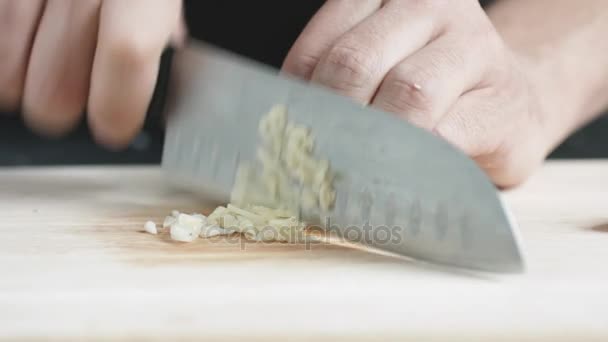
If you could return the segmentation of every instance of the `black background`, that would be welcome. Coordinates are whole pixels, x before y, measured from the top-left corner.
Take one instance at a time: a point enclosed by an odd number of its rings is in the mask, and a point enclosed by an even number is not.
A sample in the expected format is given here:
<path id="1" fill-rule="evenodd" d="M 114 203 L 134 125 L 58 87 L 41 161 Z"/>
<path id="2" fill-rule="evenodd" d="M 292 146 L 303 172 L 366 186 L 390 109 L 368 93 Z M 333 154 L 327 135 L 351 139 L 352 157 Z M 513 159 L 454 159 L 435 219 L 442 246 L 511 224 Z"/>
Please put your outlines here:
<path id="1" fill-rule="evenodd" d="M 274 66 L 279 67 L 289 48 L 307 22 L 324 0 L 281 0 L 234 1 L 227 0 L 205 1 L 187 0 L 184 5 L 190 33 L 195 39 L 201 39 Z M 159 163 L 162 146 L 162 128 L 158 119 L 162 104 L 162 89 L 157 89 L 144 130 L 128 150 L 121 152 L 109 152 L 93 144 L 84 122 L 78 130 L 62 140 L 46 140 L 31 134 L 23 125 L 18 114 L 0 116 L 0 165 L 92 164 L 115 163 Z M 587 158 L 608 157 L 608 119 L 603 118 L 573 136 L 551 156 L 555 158 Z M 166 72 L 167 61 L 162 65 Z"/>

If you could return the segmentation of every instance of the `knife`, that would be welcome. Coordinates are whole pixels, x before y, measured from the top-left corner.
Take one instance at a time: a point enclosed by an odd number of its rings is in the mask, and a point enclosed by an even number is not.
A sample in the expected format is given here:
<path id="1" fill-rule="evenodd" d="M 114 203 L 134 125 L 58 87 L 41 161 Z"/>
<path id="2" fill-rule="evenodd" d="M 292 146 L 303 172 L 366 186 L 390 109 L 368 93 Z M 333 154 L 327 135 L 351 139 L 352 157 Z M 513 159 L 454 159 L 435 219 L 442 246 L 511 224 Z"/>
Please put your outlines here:
<path id="1" fill-rule="evenodd" d="M 317 86 L 281 75 L 274 69 L 206 44 L 191 42 L 188 46 L 176 52 L 173 59 L 166 103 L 168 118 L 162 165 L 169 181 L 218 201 L 228 201 L 240 162 L 255 160 L 259 120 L 275 105 L 282 104 L 289 108 L 289 120 L 309 127 L 316 138 L 315 153 L 326 158 L 341 177 L 335 185 L 336 200 L 334 208 L 318 220 L 326 228 L 348 239 L 388 252 L 435 263 L 490 272 L 518 273 L 525 269 L 514 222 L 499 197 L 496 189 L 472 160 L 439 138 L 388 113 L 356 104 L 349 99 Z"/>

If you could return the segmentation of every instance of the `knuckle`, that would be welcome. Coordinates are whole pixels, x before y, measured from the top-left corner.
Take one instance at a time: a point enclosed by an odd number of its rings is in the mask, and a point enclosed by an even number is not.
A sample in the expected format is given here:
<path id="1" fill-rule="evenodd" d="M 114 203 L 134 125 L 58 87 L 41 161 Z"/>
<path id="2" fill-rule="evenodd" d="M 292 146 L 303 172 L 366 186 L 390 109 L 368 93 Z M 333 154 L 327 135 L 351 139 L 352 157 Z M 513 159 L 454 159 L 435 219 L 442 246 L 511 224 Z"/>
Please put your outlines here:
<path id="1" fill-rule="evenodd" d="M 367 83 L 373 77 L 377 62 L 375 56 L 369 51 L 365 51 L 363 48 L 355 47 L 345 44 L 341 44 L 333 47 L 329 52 L 325 60 L 325 65 L 323 69 L 322 82 L 341 90 L 347 90 L 363 88 Z"/>
<path id="2" fill-rule="evenodd" d="M 104 42 L 101 47 L 110 60 L 111 64 L 129 67 L 136 67 L 145 65 L 155 58 L 160 56 L 162 48 L 148 43 L 144 40 L 133 37 L 125 36 L 127 37 L 117 37 L 111 38 Z"/>
<path id="3" fill-rule="evenodd" d="M 434 77 L 439 77 L 440 70 L 451 69 L 466 68 L 467 65 L 466 54 L 456 48 L 451 48 L 454 46 L 459 46 L 456 42 L 455 44 L 446 44 L 447 47 L 437 49 L 435 53 L 431 55 L 428 61 L 429 65 L 428 69 L 433 76 Z"/>
<path id="4" fill-rule="evenodd" d="M 0 1 L 0 29 L 2 29 L 4 39 L 9 38 L 15 38 L 20 36 L 26 34 L 28 30 L 35 26 L 36 20 L 42 5 L 34 1 L 14 1 Z"/>
<path id="5" fill-rule="evenodd" d="M 308 79 L 319 62 L 319 57 L 310 54 L 302 53 L 289 58 L 286 62 L 284 69 L 288 72 L 297 76 L 302 77 Z"/>
<path id="6" fill-rule="evenodd" d="M 472 157 L 486 155 L 492 153 L 498 144 L 498 140 L 502 138 L 502 135 L 488 129 L 489 124 L 482 118 L 480 118 L 478 113 L 494 113 L 491 107 L 477 108 L 472 108 L 465 106 L 449 113 L 441 119 L 439 123 L 433 128 L 433 133 L 464 153 Z"/>
<path id="7" fill-rule="evenodd" d="M 421 116 L 421 119 L 428 116 L 433 110 L 434 100 L 432 94 L 429 72 L 419 69 L 418 71 L 400 72 L 395 75 L 390 75 L 385 82 L 384 89 L 386 93 L 384 97 L 385 105 L 389 111 L 394 111 L 398 113 L 407 115 L 408 117 Z"/>
<path id="8" fill-rule="evenodd" d="M 69 71 L 59 75 L 60 74 L 46 76 L 43 80 L 36 76 L 32 76 L 26 83 L 25 92 L 23 96 L 23 107 L 25 111 L 24 115 L 28 116 L 32 121 L 36 122 L 41 131 L 50 135 L 62 135 L 68 131 L 76 125 L 85 107 L 88 90 L 86 86 L 87 82 L 81 79 L 78 74 Z M 31 68 L 36 70 L 35 65 Z"/>

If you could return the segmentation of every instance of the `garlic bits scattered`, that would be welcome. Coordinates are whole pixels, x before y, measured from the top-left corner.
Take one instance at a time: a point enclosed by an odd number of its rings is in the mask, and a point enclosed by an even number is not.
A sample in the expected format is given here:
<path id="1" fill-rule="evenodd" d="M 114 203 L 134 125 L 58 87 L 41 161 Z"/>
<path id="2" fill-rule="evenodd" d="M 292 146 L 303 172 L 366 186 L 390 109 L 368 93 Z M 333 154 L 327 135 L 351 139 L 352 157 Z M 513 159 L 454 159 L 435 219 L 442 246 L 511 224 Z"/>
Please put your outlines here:
<path id="1" fill-rule="evenodd" d="M 217 207 L 208 217 L 200 214 L 188 215 L 175 210 L 165 218 L 162 227 L 169 230 L 171 239 L 180 242 L 191 242 L 199 238 L 208 238 L 239 233 L 249 240 L 269 242 L 273 241 L 294 242 L 303 237 L 306 225 L 297 218 L 301 210 L 324 212 L 331 210 L 335 204 L 336 194 L 333 184 L 335 178 L 328 160 L 314 158 L 315 138 L 308 127 L 289 122 L 287 106 L 277 105 L 261 119 L 258 128 L 259 142 L 256 160 L 240 164 L 231 195 L 231 205 Z M 145 226 L 147 232 L 155 235 L 156 227 L 148 224 Z"/>

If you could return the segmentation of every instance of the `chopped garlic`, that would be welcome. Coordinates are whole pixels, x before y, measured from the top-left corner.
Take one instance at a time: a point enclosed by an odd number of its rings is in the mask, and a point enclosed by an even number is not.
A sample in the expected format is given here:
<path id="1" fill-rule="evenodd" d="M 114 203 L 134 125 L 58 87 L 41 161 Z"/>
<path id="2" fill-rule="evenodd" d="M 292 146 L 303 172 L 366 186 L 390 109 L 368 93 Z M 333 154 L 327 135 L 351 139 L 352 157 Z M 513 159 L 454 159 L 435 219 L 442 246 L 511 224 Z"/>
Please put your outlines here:
<path id="1" fill-rule="evenodd" d="M 177 221 L 172 224 L 170 228 L 170 234 L 172 239 L 177 241 L 184 242 L 190 242 L 195 240 L 201 233 L 202 228 L 206 223 L 206 219 L 201 218 L 194 215 L 189 215 L 181 213 L 177 217 Z"/>
<path id="2" fill-rule="evenodd" d="M 248 163 L 239 166 L 231 198 L 232 203 L 241 206 L 256 204 L 274 208 L 286 208 L 295 214 L 303 208 L 306 212 L 327 211 L 333 208 L 336 197 L 335 190 L 333 186 L 334 177 L 327 160 L 315 158 L 313 154 L 315 143 L 313 135 L 309 127 L 288 122 L 288 109 L 281 104 L 272 108 L 270 112 L 260 120 L 259 129 L 259 135 L 262 143 L 257 149 L 257 162 L 261 167 L 261 172 Z"/>
<path id="3" fill-rule="evenodd" d="M 201 226 L 205 224 L 206 222 L 206 218 L 204 219 L 195 215 L 189 215 L 181 213 L 180 213 L 177 219 L 177 223 L 181 225 L 192 226 L 200 225 Z"/>
<path id="4" fill-rule="evenodd" d="M 303 208 L 306 212 L 327 211 L 333 207 L 336 199 L 336 192 L 333 186 L 334 175 L 327 160 L 315 158 L 313 154 L 315 146 L 315 139 L 309 127 L 288 122 L 288 108 L 283 105 L 276 105 L 260 120 L 258 130 L 261 143 L 257 150 L 257 161 L 243 162 L 239 165 L 231 195 L 231 203 L 225 207 L 218 207 L 207 217 L 200 214 L 186 215 L 175 210 L 163 221 L 163 227 L 170 227 L 171 238 L 177 241 L 190 242 L 198 237 L 207 238 L 239 232 L 249 239 L 259 241 L 281 241 L 290 242 L 307 227 L 296 216 Z M 261 169 L 254 165 L 261 165 Z"/>
<path id="5" fill-rule="evenodd" d="M 147 221 L 144 225 L 144 228 L 146 232 L 150 234 L 157 235 L 158 233 L 158 231 L 155 223 L 151 221 Z"/>
<path id="6" fill-rule="evenodd" d="M 319 206 L 318 196 L 315 193 L 308 189 L 302 189 L 302 191 L 300 195 L 300 206 L 305 210 L 313 210 Z"/>
<path id="7" fill-rule="evenodd" d="M 171 239 L 176 241 L 183 242 L 191 242 L 198 238 L 200 234 L 201 230 L 201 226 L 189 226 L 177 224 L 171 225 L 170 233 Z"/>
<path id="8" fill-rule="evenodd" d="M 309 128 L 302 126 L 288 124 L 285 134 L 287 138 L 286 147 L 285 145 L 286 150 L 293 153 L 308 154 L 312 153 L 314 146 L 314 139 Z"/>
<path id="9" fill-rule="evenodd" d="M 202 221 L 204 225 L 207 221 L 207 217 L 201 214 L 192 214 L 193 217 Z"/>
<path id="10" fill-rule="evenodd" d="M 258 236 L 258 235 L 257 231 L 251 230 L 250 230 L 243 232 L 243 234 L 248 240 L 254 241 L 258 241 L 262 242 L 262 241 Z"/>
<path id="11" fill-rule="evenodd" d="M 170 226 L 170 235 L 172 240 L 183 242 L 191 242 L 199 238 L 210 238 L 218 236 L 230 235 L 236 232 L 243 234 L 249 240 L 268 242 L 273 241 L 291 242 L 297 234 L 304 230 L 306 226 L 300 222 L 288 210 L 267 208 L 262 206 L 250 206 L 243 208 L 230 204 L 226 207 L 219 207 L 207 217 L 200 214 L 188 215 L 180 212 L 176 217 L 170 216 L 166 217 L 164 224 Z M 157 228 L 153 222 L 147 222 L 144 228 Z M 157 234 L 156 230 L 153 234 Z"/>
<path id="12" fill-rule="evenodd" d="M 257 241 L 279 241 L 290 242 L 297 233 L 304 230 L 305 225 L 300 222 L 286 211 L 267 208 L 259 206 L 249 206 L 245 208 L 241 208 L 234 205 L 230 205 L 226 208 L 220 207 L 208 217 L 213 217 L 220 216 L 219 220 L 220 226 L 225 229 L 232 229 L 244 235 L 247 239 Z"/>
<path id="13" fill-rule="evenodd" d="M 216 225 L 206 225 L 208 226 L 204 226 L 201 230 L 200 237 L 203 238 L 209 238 L 217 236 L 228 235 L 232 234 L 233 232 L 220 227 Z"/>
<path id="14" fill-rule="evenodd" d="M 287 117 L 287 107 L 283 105 L 275 105 L 267 115 L 260 120 L 259 127 L 259 134 L 263 141 L 274 153 L 279 154 L 283 143 L 283 133 L 286 127 Z"/>
<path id="15" fill-rule="evenodd" d="M 253 205 L 255 206 L 250 206 L 249 209 L 253 212 L 259 215 L 265 216 L 267 217 L 288 218 L 292 216 L 289 212 L 290 211 L 279 209 L 271 209 L 266 207 L 258 206 L 257 206 Z"/>
<path id="16" fill-rule="evenodd" d="M 320 208 L 326 211 L 332 208 L 335 202 L 336 198 L 336 193 L 331 186 L 327 183 L 323 183 L 320 188 L 319 199 Z"/>
<path id="17" fill-rule="evenodd" d="M 241 209 L 234 205 L 230 204 L 227 207 L 228 210 L 237 214 L 241 217 L 246 218 L 258 224 L 263 224 L 266 220 L 261 216 L 255 213 Z"/>
<path id="18" fill-rule="evenodd" d="M 219 221 L 221 227 L 225 228 L 226 229 L 233 229 L 237 230 L 239 226 L 239 221 L 237 217 L 231 214 L 226 214 L 222 215 Z"/>
<path id="19" fill-rule="evenodd" d="M 210 225 L 218 225 L 219 227 L 220 221 L 220 220 L 226 209 L 225 207 L 220 206 L 215 209 L 207 218 L 207 224 Z"/>
<path id="20" fill-rule="evenodd" d="M 163 222 L 163 228 L 168 228 L 174 224 L 177 220 L 176 217 L 172 216 L 166 216 Z"/>
<path id="21" fill-rule="evenodd" d="M 320 188 L 323 183 L 326 182 L 330 183 L 334 180 L 330 178 L 332 177 L 329 167 L 329 162 L 326 160 L 321 160 L 317 163 L 316 168 L 316 172 L 313 181 L 313 187 L 316 188 Z"/>

